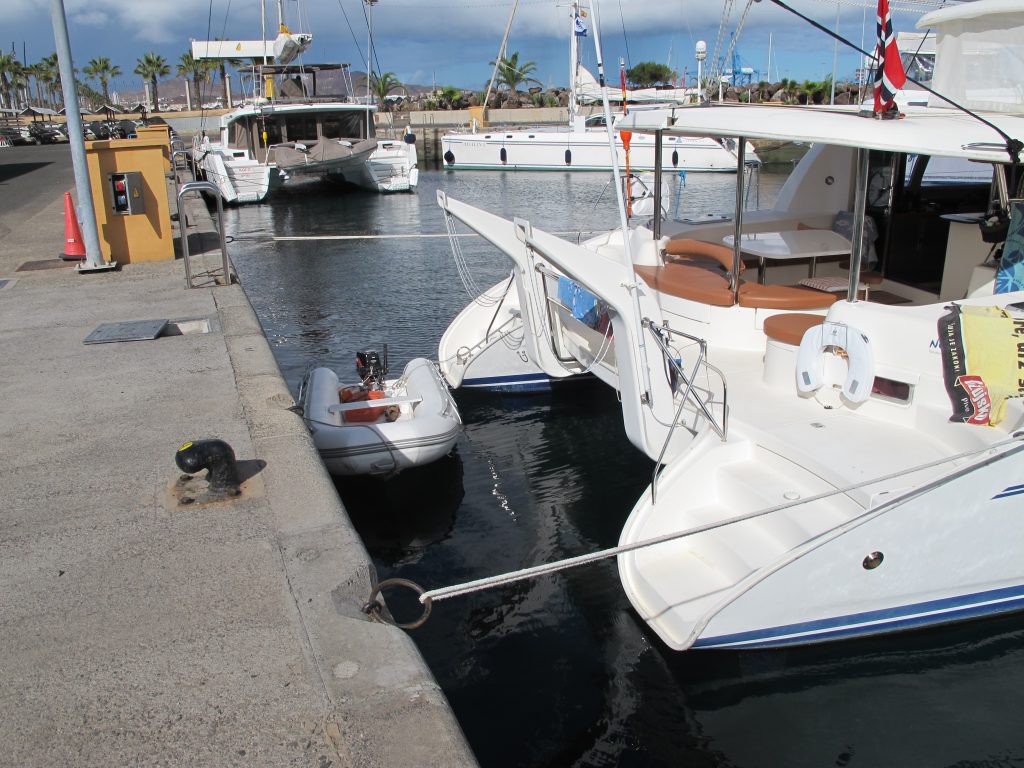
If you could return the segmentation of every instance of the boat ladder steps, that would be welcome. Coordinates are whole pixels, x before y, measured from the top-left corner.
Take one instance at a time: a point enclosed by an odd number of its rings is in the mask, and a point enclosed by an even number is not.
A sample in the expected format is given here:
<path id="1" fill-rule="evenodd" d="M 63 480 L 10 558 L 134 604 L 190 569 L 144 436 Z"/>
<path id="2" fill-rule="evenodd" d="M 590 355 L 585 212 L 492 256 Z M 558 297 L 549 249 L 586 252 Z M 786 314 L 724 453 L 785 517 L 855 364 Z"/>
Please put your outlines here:
<path id="1" fill-rule="evenodd" d="M 699 570 L 715 570 L 716 576 L 706 573 L 698 577 L 703 581 L 734 583 L 819 534 L 845 521 L 850 516 L 844 507 L 853 508 L 851 501 L 837 497 L 777 511 L 763 517 L 736 523 L 680 540 L 676 554 L 685 550 L 688 565 Z M 787 501 L 776 474 L 768 467 L 759 467 L 745 461 L 718 468 L 714 472 L 716 497 L 696 506 L 687 506 L 684 527 L 690 527 L 733 517 L 740 514 L 774 506 Z M 651 549 L 673 548 L 672 542 Z M 667 551 L 651 557 L 672 557 Z M 803 489 L 806 496 L 813 495 L 813 491 Z"/>

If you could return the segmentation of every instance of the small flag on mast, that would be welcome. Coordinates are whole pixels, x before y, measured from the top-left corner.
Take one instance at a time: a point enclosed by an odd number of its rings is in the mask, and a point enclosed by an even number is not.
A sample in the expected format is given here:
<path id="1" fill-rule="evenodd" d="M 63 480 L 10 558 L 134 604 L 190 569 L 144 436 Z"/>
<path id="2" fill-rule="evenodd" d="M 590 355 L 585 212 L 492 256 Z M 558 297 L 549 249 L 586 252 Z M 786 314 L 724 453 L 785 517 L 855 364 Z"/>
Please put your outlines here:
<path id="1" fill-rule="evenodd" d="M 874 112 L 879 113 L 887 111 L 893 104 L 896 92 L 903 87 L 907 79 L 900 56 L 889 10 L 888 0 L 878 0 L 877 22 L 878 44 L 876 53 L 877 65 L 874 87 Z"/>
<path id="2" fill-rule="evenodd" d="M 576 14 L 574 21 L 574 28 L 575 36 L 580 37 L 587 37 L 587 29 L 586 24 L 583 20 L 580 15 Z"/>

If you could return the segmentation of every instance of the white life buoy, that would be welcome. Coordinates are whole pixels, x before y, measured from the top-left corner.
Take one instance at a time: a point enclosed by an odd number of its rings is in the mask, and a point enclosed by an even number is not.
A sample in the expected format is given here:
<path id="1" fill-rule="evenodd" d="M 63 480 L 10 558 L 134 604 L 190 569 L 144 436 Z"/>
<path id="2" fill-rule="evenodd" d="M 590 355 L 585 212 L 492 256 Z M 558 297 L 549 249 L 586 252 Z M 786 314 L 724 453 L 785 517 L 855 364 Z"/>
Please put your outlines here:
<path id="1" fill-rule="evenodd" d="M 798 390 L 803 393 L 815 392 L 824 385 L 827 350 L 839 348 L 845 352 L 847 367 L 847 375 L 841 387 L 841 393 L 846 400 L 855 404 L 863 402 L 869 397 L 874 379 L 874 359 L 869 339 L 861 331 L 844 324 L 826 321 L 807 330 L 802 338 L 797 354 L 796 375 Z"/>

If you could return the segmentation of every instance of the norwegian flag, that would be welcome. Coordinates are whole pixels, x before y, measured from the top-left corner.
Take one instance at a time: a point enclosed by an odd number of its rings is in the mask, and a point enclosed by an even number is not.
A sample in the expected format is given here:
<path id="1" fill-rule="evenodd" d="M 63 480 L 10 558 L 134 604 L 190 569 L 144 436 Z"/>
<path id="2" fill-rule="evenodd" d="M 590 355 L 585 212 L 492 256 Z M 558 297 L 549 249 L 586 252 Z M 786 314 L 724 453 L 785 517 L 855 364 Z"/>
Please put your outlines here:
<path id="1" fill-rule="evenodd" d="M 877 21 L 878 47 L 876 52 L 877 66 L 874 87 L 874 112 L 879 113 L 886 111 L 892 106 L 896 93 L 905 83 L 907 78 L 899 53 L 889 11 L 888 0 L 878 0 Z"/>

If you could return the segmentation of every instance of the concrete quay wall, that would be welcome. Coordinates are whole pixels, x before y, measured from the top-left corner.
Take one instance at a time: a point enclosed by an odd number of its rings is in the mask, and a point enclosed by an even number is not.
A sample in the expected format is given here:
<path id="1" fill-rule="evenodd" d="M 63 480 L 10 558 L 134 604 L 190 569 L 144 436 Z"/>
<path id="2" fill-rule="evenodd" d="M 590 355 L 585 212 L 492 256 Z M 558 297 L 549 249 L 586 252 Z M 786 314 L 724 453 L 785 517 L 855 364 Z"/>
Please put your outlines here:
<path id="1" fill-rule="evenodd" d="M 0 606 L 4 650 L 0 655 L 0 766 L 157 766 L 474 766 L 476 762 L 442 692 L 406 632 L 368 619 L 361 609 L 374 579 L 371 563 L 304 428 L 250 303 L 238 284 L 186 288 L 182 260 L 127 265 L 119 271 L 83 274 L 55 258 L 63 249 L 63 192 L 73 188 L 67 145 L 14 148 L 0 152 L 0 178 L 6 204 L 0 207 L 0 347 L 4 401 L 0 419 L 5 468 L 0 507 L 0 572 L 6 597 Z M 241 495 L 231 500 L 205 501 L 200 480 L 184 489 L 199 501 L 185 504 L 174 454 L 184 442 L 220 438 L 232 445 L 244 480 Z M 83 344 L 100 324 L 151 319 L 206 320 L 210 330 L 143 341 Z M 198 197 L 187 218 L 199 282 L 220 260 L 201 246 L 218 242 Z"/>

